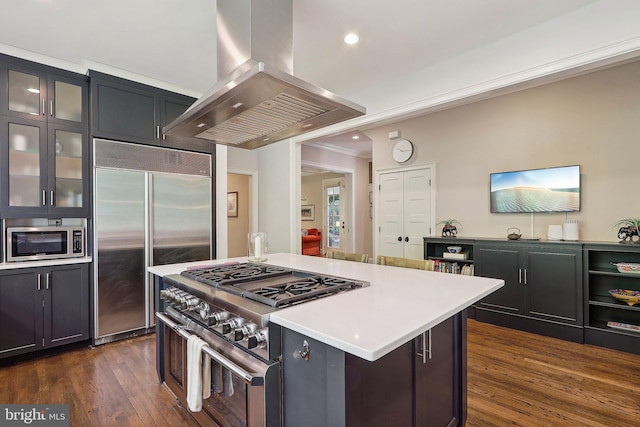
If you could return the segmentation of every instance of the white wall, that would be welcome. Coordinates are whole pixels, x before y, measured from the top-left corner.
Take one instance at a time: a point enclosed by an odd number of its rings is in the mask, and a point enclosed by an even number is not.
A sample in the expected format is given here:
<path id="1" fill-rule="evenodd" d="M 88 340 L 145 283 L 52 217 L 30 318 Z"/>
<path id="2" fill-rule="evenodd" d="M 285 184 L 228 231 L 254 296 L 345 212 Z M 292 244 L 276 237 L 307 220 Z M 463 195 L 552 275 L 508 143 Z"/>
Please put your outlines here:
<path id="1" fill-rule="evenodd" d="M 300 147 L 289 140 L 284 140 L 256 149 L 260 174 L 258 189 L 260 194 L 259 209 L 259 231 L 264 231 L 268 233 L 268 252 L 273 253 L 284 252 L 299 253 L 301 245 L 299 225 L 300 221 L 300 212 L 296 212 L 295 206 L 299 205 L 300 197 L 300 168 L 294 166 L 299 165 L 300 153 Z"/>
<path id="2" fill-rule="evenodd" d="M 581 165 L 582 200 L 581 211 L 567 216 L 579 220 L 581 240 L 600 241 L 618 241 L 613 225 L 618 219 L 640 215 L 640 173 L 638 167 L 640 159 L 640 61 L 534 88 L 379 127 L 365 133 L 374 140 L 374 168 L 378 170 L 396 166 L 390 155 L 393 142 L 388 140 L 388 131 L 398 129 L 416 145 L 416 155 L 406 166 L 435 162 L 437 173 L 436 187 L 437 201 L 436 221 L 447 218 L 459 219 L 463 225 L 458 236 L 504 238 L 508 227 L 518 227 L 527 238 L 530 234 L 531 214 L 490 214 L 489 209 L 489 174 L 493 172 L 577 164 Z M 535 214 L 533 235 L 546 238 L 548 224 L 562 224 L 566 214 Z"/>

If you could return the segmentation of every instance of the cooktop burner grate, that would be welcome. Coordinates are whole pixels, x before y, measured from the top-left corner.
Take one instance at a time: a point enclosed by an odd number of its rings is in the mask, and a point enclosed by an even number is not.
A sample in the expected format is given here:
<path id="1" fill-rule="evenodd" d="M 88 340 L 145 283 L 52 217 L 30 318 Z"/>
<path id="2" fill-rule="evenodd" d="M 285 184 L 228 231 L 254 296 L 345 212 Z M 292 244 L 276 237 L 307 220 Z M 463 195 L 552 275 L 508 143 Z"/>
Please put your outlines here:
<path id="1" fill-rule="evenodd" d="M 361 286 L 355 282 L 343 279 L 334 278 L 328 277 L 317 276 L 271 286 L 267 286 L 243 293 L 243 297 L 274 307 L 281 307 L 329 295 L 338 293 Z"/>
<path id="2" fill-rule="evenodd" d="M 182 271 L 180 274 L 185 277 L 216 287 L 223 285 L 230 285 L 238 283 L 242 283 L 254 280 L 258 280 L 290 274 L 291 270 L 284 268 L 270 265 L 251 263 L 237 263 L 235 264 L 225 264 Z"/>

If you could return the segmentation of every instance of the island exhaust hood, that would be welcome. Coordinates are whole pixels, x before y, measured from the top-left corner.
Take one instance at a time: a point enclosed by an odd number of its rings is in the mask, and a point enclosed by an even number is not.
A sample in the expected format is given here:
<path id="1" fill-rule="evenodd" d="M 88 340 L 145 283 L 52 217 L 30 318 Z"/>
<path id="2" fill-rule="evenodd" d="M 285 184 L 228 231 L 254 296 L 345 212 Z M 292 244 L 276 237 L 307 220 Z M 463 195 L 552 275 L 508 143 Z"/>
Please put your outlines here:
<path id="1" fill-rule="evenodd" d="M 365 108 L 293 76 L 293 0 L 217 0 L 217 83 L 190 107 L 185 113 L 162 129 L 168 137 L 205 139 L 213 143 L 252 149 L 321 128 L 365 114 Z"/>

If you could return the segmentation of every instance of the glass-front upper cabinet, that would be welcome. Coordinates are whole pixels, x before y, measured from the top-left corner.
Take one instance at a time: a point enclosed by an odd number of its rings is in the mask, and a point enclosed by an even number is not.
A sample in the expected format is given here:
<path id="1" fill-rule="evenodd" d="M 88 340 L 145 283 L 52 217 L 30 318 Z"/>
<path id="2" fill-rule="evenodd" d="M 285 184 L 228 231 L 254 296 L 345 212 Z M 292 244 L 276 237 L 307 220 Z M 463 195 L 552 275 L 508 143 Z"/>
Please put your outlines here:
<path id="1" fill-rule="evenodd" d="M 0 128 L 3 132 L 0 141 L 2 148 L 2 169 L 9 173 L 3 175 L 3 206 L 10 208 L 40 208 L 46 205 L 46 176 L 42 173 L 45 169 L 44 159 L 46 158 L 46 125 L 35 121 L 28 121 L 8 118 L 3 118 Z"/>
<path id="2" fill-rule="evenodd" d="M 53 176 L 54 183 L 52 189 L 54 197 L 50 197 L 50 200 L 56 208 L 82 208 L 84 191 L 83 185 L 84 171 L 83 159 L 85 158 L 83 151 L 83 133 L 68 129 L 55 128 L 51 130 L 54 139 L 53 154 L 49 156 L 54 164 L 53 167 L 54 171 Z"/>
<path id="3" fill-rule="evenodd" d="M 85 200 L 88 191 L 86 146 L 87 134 L 82 128 L 75 126 L 64 126 L 5 116 L 0 118 L 0 156 L 2 213 L 3 217 L 16 217 L 29 213 L 83 216 L 87 211 Z"/>
<path id="4" fill-rule="evenodd" d="M 87 119 L 88 85 L 82 78 L 54 74 L 19 66 L 12 63 L 6 63 L 2 68 L 4 74 L 2 80 L 6 80 L 6 93 L 3 93 L 2 114 L 69 125 L 84 123 Z"/>

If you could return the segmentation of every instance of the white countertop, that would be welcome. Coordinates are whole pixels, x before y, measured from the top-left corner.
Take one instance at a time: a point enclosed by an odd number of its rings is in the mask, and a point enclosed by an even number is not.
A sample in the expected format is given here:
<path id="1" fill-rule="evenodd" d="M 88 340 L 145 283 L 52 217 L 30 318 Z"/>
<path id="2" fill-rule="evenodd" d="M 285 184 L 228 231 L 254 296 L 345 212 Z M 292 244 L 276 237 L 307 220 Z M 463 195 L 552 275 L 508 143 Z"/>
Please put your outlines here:
<path id="1" fill-rule="evenodd" d="M 290 254 L 270 254 L 266 263 L 290 268 L 367 281 L 371 283 L 368 287 L 282 309 L 270 315 L 270 321 L 369 361 L 374 361 L 476 302 L 504 285 L 502 280 L 458 275 L 395 267 Z M 159 276 L 178 273 L 188 267 L 211 265 L 236 261 L 243 262 L 247 260 L 243 257 L 217 260 L 149 267 L 148 271 Z"/>
<path id="2" fill-rule="evenodd" d="M 92 262 L 92 257 L 88 256 L 83 257 L 60 259 L 53 259 L 34 261 L 28 261 L 10 262 L 0 263 L 0 270 L 6 270 L 26 268 L 43 267 L 74 264 L 83 263 L 88 263 Z"/>

